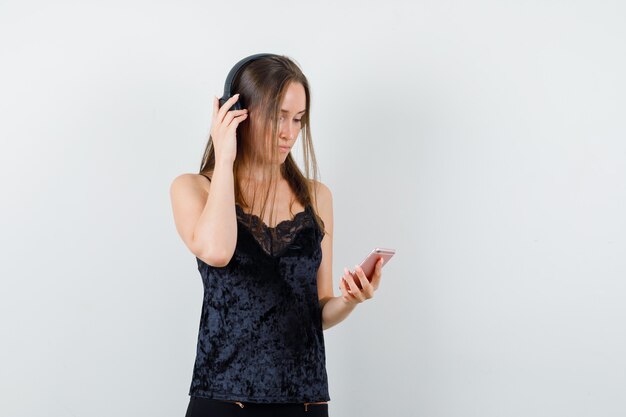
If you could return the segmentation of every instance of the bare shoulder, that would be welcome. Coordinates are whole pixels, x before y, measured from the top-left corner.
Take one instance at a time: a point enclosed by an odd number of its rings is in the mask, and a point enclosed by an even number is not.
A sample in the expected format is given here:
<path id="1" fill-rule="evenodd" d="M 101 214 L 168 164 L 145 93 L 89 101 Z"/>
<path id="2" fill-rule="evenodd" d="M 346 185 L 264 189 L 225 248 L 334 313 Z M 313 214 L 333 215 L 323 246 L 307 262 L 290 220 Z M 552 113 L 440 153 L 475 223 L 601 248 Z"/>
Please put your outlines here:
<path id="1" fill-rule="evenodd" d="M 316 207 L 316 211 L 324 225 L 326 232 L 332 235 L 333 231 L 333 204 L 332 193 L 329 187 L 321 182 L 313 180 L 311 180 L 310 184 L 312 188 L 311 192 L 314 197 L 313 205 Z"/>
<path id="2" fill-rule="evenodd" d="M 332 193 L 329 187 L 321 182 L 311 179 L 310 182 L 311 192 L 315 199 L 314 204 L 316 203 L 320 208 L 325 206 L 332 205 Z"/>
<path id="3" fill-rule="evenodd" d="M 192 173 L 183 173 L 174 178 L 170 186 L 170 193 L 173 199 L 175 195 L 192 193 L 197 194 L 208 194 L 210 187 L 210 181 L 205 177 L 200 174 Z"/>
<path id="4" fill-rule="evenodd" d="M 205 204 L 210 188 L 210 182 L 200 174 L 190 173 L 183 173 L 174 178 L 170 186 L 170 198 L 176 221 L 179 222 L 182 217 L 186 218 L 191 214 L 202 210 Z"/>
<path id="5" fill-rule="evenodd" d="M 176 229 L 187 247 L 197 256 L 201 256 L 201 249 L 197 248 L 194 239 L 194 232 L 195 226 L 205 206 L 210 186 L 210 182 L 201 175 L 192 173 L 183 173 L 174 178 L 170 186 L 170 195 L 172 208 Z"/>

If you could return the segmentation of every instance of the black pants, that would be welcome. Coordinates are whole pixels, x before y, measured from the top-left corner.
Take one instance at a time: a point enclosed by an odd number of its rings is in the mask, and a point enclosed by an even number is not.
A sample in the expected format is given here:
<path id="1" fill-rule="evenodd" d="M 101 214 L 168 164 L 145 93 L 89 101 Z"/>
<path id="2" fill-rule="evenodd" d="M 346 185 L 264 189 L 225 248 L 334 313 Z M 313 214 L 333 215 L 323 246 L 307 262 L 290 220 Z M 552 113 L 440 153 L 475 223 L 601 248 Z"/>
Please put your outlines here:
<path id="1" fill-rule="evenodd" d="M 259 417 L 328 417 L 328 404 L 309 404 L 305 407 L 304 403 L 259 403 L 243 402 L 239 403 L 212 399 L 201 397 L 190 396 L 190 400 L 185 417 L 232 417 L 236 416 Z"/>

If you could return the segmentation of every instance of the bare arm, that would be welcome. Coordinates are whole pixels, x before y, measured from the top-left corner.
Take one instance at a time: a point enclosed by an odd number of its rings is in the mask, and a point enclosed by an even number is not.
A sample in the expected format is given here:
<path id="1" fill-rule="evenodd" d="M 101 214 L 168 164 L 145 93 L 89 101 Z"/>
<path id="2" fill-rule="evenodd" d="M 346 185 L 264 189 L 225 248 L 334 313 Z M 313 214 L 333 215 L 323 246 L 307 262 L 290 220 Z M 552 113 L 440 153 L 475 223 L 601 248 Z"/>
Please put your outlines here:
<path id="1" fill-rule="evenodd" d="M 234 192 L 234 184 L 233 165 L 236 158 L 236 130 L 238 125 L 247 118 L 247 109 L 229 110 L 239 98 L 239 93 L 227 100 L 220 108 L 218 97 L 214 97 L 211 130 L 211 136 L 215 150 L 215 165 L 210 184 L 208 180 L 193 174 L 184 174 L 176 178 L 171 185 L 170 191 L 176 227 L 186 245 L 196 256 L 212 266 L 221 267 L 228 264 L 234 253 L 237 240 L 237 225 Z"/>
<path id="2" fill-rule="evenodd" d="M 231 161 L 217 160 L 210 184 L 207 179 L 193 174 L 182 174 L 174 180 L 170 188 L 170 193 L 176 228 L 179 234 L 190 251 L 209 265 L 220 267 L 227 265 L 230 261 L 234 252 L 237 240 L 237 227 L 235 206 L 233 165 Z"/>
<path id="3" fill-rule="evenodd" d="M 343 300 L 342 296 L 337 296 L 326 299 L 323 305 L 322 318 L 323 326 L 322 324 L 323 331 L 339 323 L 348 317 L 356 307 L 356 304 L 350 303 L 350 304 Z"/>
<path id="4" fill-rule="evenodd" d="M 334 297 L 332 271 L 334 222 L 332 193 L 328 187 L 322 183 L 318 183 L 317 200 L 319 213 L 324 223 L 326 229 L 326 233 L 321 242 L 322 252 L 322 260 L 317 275 L 318 297 L 320 305 L 322 309 L 322 328 L 325 330 L 339 323 L 348 317 L 357 304 L 346 302 L 341 295 Z"/>

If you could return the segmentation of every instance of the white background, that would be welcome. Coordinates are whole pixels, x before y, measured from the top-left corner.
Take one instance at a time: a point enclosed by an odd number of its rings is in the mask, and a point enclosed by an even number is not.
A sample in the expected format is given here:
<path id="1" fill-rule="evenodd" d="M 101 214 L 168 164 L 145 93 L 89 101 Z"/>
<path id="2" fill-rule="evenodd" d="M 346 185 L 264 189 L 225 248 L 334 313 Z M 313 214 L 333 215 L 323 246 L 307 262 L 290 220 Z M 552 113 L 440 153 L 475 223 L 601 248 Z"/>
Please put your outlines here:
<path id="1" fill-rule="evenodd" d="M 288 55 L 300 65 L 311 83 L 313 138 L 324 183 L 332 189 L 335 209 L 334 272 L 335 292 L 344 266 L 353 267 L 375 246 L 395 247 L 398 254 L 385 268 L 379 291 L 343 322 L 325 332 L 332 416 L 523 417 L 527 416 L 626 416 L 626 218 L 626 78 L 626 6 L 620 1 L 414 1 L 358 2 L 180 1 L 22 2 L 1 0 L 0 5 L 0 179 L 1 183 L 0 416 L 183 416 L 187 407 L 202 299 L 202 286 L 195 260 L 175 231 L 169 197 L 169 184 L 179 173 L 197 172 L 210 126 L 212 96 L 221 95 L 227 71 L 241 58 L 261 51 Z"/>

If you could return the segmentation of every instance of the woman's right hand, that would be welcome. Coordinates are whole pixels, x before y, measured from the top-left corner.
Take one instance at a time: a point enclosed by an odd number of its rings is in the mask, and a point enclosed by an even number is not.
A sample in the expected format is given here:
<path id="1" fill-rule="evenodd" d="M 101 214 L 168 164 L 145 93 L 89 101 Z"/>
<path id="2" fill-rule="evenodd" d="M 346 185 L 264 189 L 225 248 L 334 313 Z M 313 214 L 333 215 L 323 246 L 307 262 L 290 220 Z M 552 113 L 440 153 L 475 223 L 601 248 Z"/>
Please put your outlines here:
<path id="1" fill-rule="evenodd" d="M 215 151 L 215 155 L 216 161 L 221 160 L 225 160 L 230 162 L 234 162 L 236 155 L 236 130 L 239 124 L 248 117 L 248 109 L 235 110 L 229 111 L 229 109 L 239 98 L 239 94 L 236 94 L 225 102 L 223 106 L 219 109 L 219 99 L 215 96 L 214 102 L 211 129 L 210 133 Z"/>

